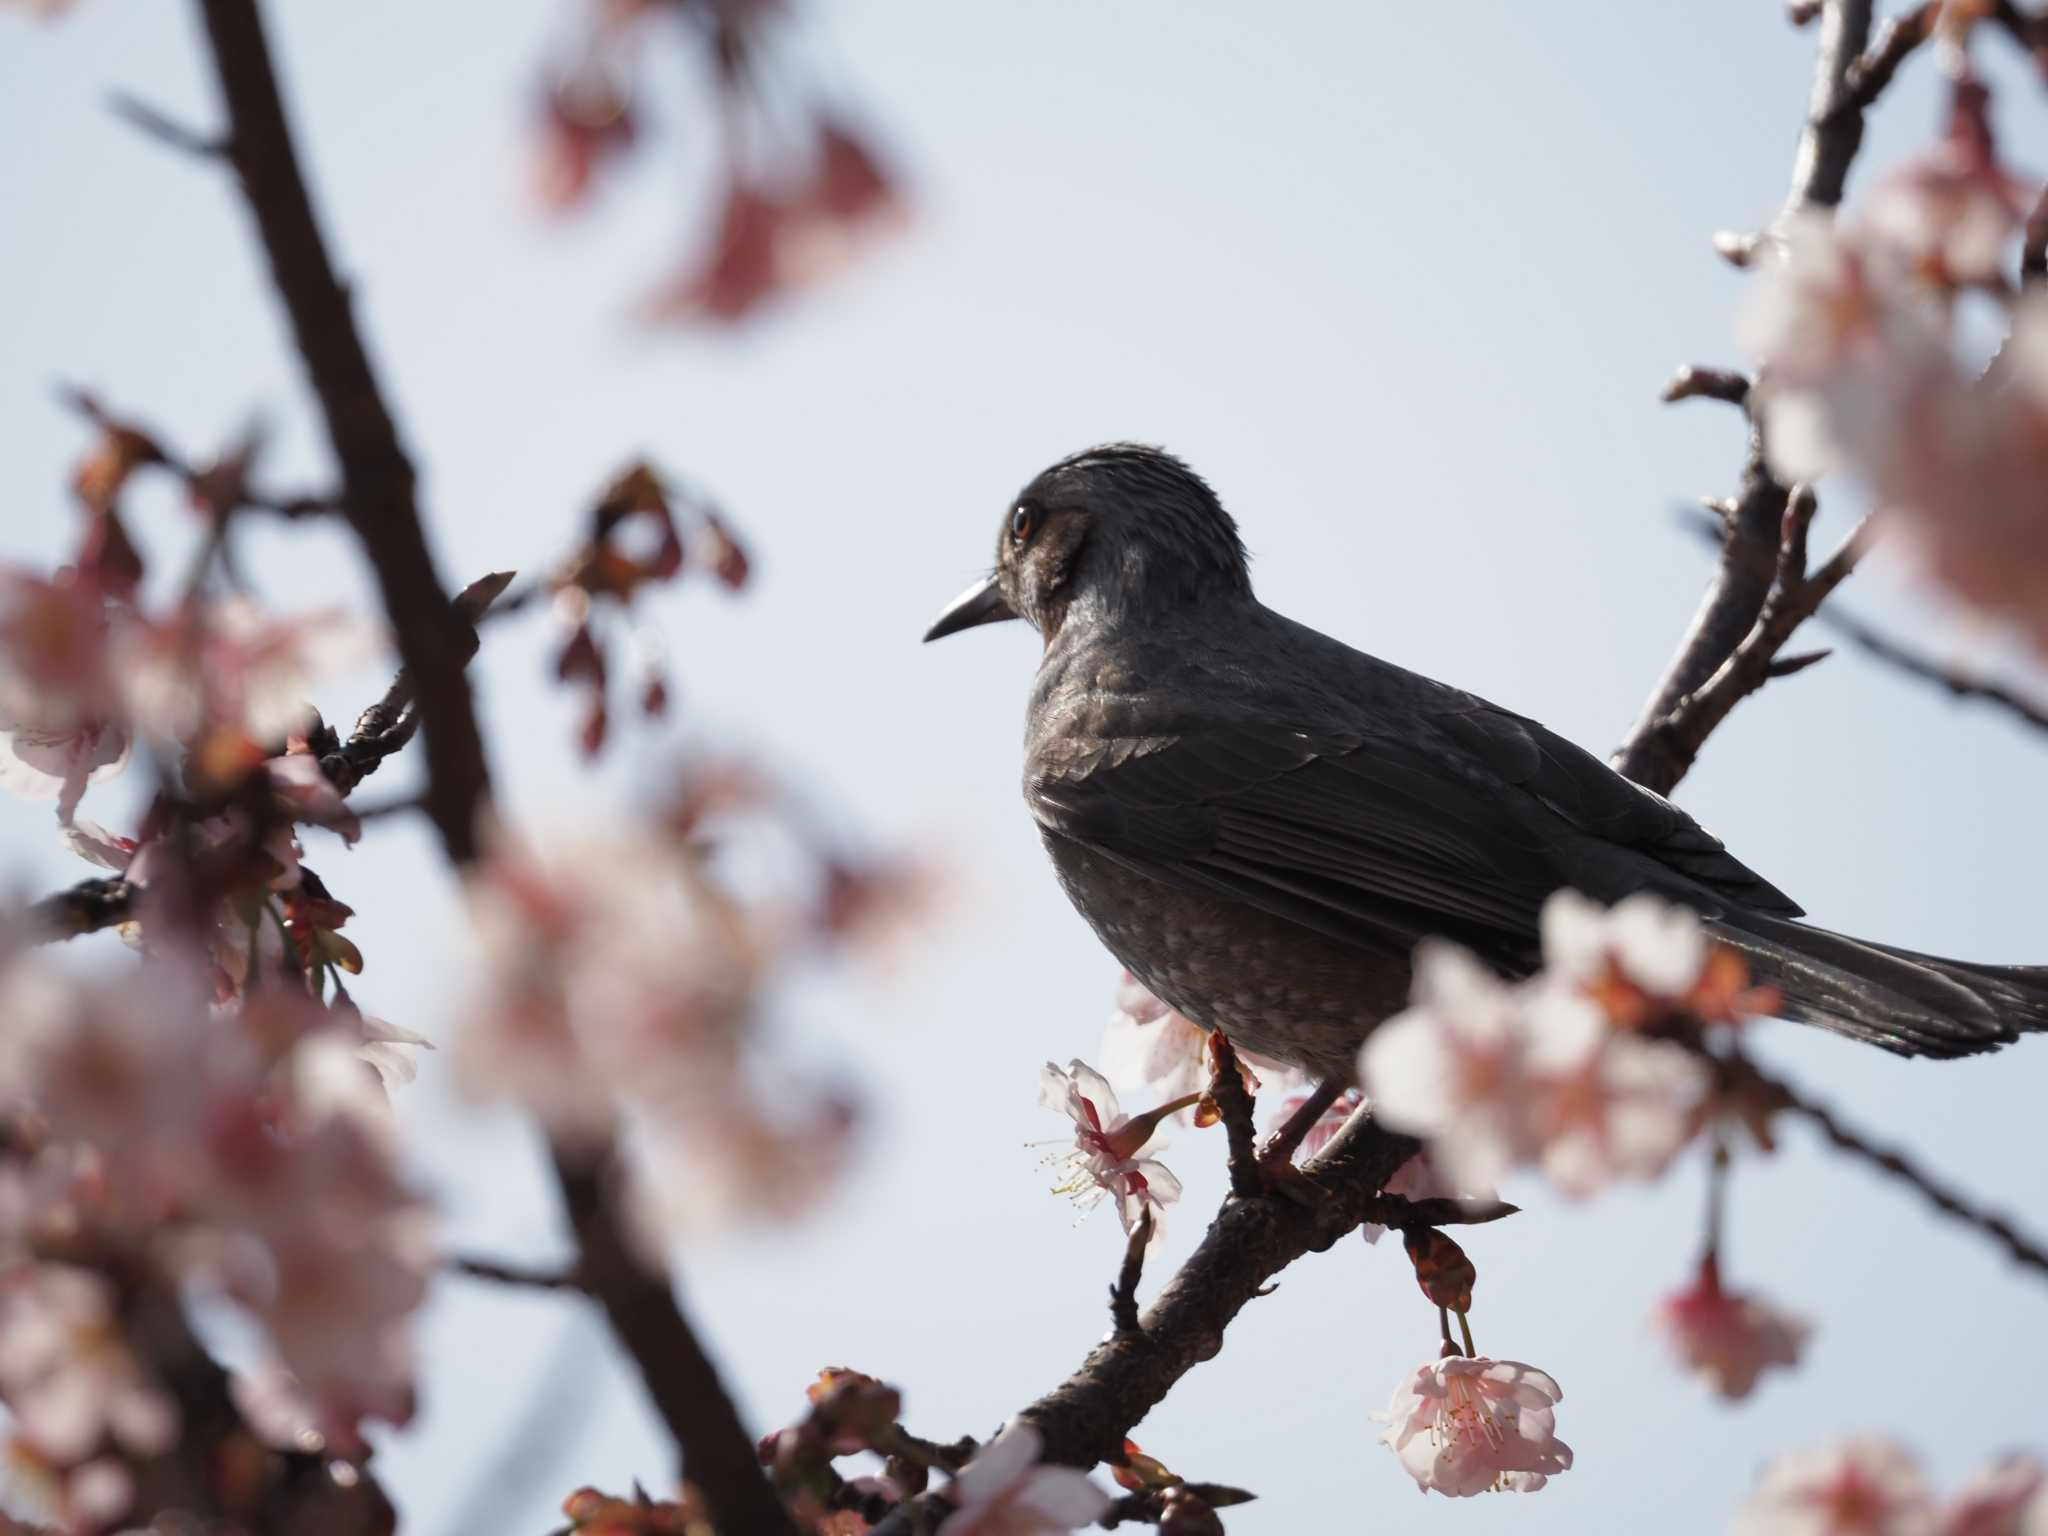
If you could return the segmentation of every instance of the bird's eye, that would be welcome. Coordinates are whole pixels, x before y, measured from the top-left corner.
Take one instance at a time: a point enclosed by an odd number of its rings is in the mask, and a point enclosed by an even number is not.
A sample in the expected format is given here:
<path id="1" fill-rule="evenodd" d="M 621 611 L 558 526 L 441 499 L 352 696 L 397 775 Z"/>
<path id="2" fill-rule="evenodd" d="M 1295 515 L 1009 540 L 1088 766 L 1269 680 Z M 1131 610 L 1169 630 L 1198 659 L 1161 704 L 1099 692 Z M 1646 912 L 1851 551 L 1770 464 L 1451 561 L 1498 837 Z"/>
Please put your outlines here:
<path id="1" fill-rule="evenodd" d="M 1034 533 L 1039 521 L 1039 513 L 1037 507 L 1029 503 L 1020 503 L 1013 510 L 1010 521 L 1010 536 L 1018 545 L 1026 542 Z"/>

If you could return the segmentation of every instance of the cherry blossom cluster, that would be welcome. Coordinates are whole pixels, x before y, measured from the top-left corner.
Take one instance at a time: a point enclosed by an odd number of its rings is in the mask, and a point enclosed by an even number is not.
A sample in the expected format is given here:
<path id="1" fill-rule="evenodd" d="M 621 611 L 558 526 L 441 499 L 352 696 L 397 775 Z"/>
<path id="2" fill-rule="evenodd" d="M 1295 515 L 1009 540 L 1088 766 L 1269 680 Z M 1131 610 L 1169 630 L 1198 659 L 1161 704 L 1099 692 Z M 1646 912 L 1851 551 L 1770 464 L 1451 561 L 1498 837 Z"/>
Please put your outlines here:
<path id="1" fill-rule="evenodd" d="M 2048 1469 L 2034 1456 L 2014 1453 L 1982 1470 L 1946 1502 L 1935 1498 L 1911 1449 L 1879 1436 L 1866 1435 L 1780 1455 L 1767 1466 L 1753 1495 L 1739 1511 L 1731 1529 L 1738 1536 L 2035 1536 L 2048 1528 Z"/>
<path id="2" fill-rule="evenodd" d="M 1966 601 L 2048 646 L 2048 525 L 2037 490 L 2048 473 L 2048 297 L 2034 281 L 2016 293 L 2005 273 L 2040 188 L 2002 165 L 1991 133 L 1989 89 L 1973 74 L 1958 40 L 1948 53 L 1954 70 L 1947 130 L 1936 144 L 1880 181 L 1860 206 L 1838 217 L 1810 210 L 1790 217 L 1758 248 L 1762 272 L 1743 318 L 1742 337 L 1761 363 L 1754 399 L 1772 469 L 1789 484 L 1844 470 L 1862 482 L 1937 578 Z M 2003 345 L 1987 369 L 1964 296 L 1986 294 L 2010 313 Z"/>
<path id="3" fill-rule="evenodd" d="M 648 42 L 657 34 L 680 33 L 709 66 L 721 132 L 722 198 L 711 243 L 653 295 L 647 313 L 657 320 L 742 321 L 788 292 L 828 274 L 876 238 L 904 223 L 904 203 L 876 153 L 843 112 L 823 104 L 820 92 L 795 80 L 795 66 L 782 58 L 775 37 L 781 6 L 766 0 L 578 0 L 585 12 L 577 45 L 558 68 L 544 98 L 539 188 L 547 205 L 564 212 L 587 202 L 601 173 L 640 142 L 646 125 L 638 79 L 647 66 Z"/>
<path id="4" fill-rule="evenodd" d="M 665 812 L 643 824 L 540 842 L 500 836 L 466 882 L 476 947 L 456 1065 L 478 1097 L 511 1100 L 535 1112 L 558 1137 L 591 1141 L 623 1127 L 646 1176 L 633 1182 L 650 1235 L 793 1214 L 823 1192 L 847 1158 L 854 1109 L 841 1090 L 796 1077 L 766 1053 L 761 1018 L 772 989 L 816 957 L 875 934 L 912 900 L 912 882 L 896 871 L 855 861 L 830 844 L 769 780 L 733 764 L 703 764 L 687 774 Z M 797 870 L 796 878 L 774 884 L 746 878 L 749 855 L 758 865 Z"/>

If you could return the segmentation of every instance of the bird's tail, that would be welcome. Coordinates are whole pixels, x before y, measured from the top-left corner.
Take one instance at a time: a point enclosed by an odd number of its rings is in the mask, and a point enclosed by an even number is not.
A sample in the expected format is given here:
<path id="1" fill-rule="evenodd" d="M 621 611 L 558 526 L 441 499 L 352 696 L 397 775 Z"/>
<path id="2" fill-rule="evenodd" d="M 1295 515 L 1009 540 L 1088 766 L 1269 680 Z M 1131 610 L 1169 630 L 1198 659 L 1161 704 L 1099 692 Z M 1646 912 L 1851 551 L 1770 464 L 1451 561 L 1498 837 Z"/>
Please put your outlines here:
<path id="1" fill-rule="evenodd" d="M 1904 1055 L 1952 1058 L 1994 1050 L 2027 1033 L 2048 1032 L 2048 966 L 2003 966 L 1945 959 L 1878 944 L 1750 911 L 1740 911 L 1709 925 L 1716 937 L 1745 954 L 1758 981 L 1774 985 L 1784 994 L 1781 1016 L 1823 1027 Z"/>

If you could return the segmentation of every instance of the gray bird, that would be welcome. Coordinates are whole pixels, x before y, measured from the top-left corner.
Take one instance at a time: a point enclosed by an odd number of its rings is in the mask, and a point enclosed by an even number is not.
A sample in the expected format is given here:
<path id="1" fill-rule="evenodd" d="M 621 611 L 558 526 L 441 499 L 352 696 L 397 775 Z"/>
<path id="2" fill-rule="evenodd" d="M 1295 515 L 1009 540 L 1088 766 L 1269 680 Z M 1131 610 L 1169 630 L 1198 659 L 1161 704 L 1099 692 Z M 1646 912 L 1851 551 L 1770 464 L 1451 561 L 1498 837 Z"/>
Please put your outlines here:
<path id="1" fill-rule="evenodd" d="M 1952 1057 L 1986 1051 L 2048 1027 L 2048 967 L 2003 967 L 1927 956 L 1801 924 L 1802 908 L 1735 858 L 1689 815 L 1536 722 L 1361 652 L 1264 607 L 1253 594 L 1239 531 L 1207 484 L 1179 460 L 1156 448 L 1116 443 L 1069 456 L 1034 478 L 1004 516 L 994 572 L 948 607 L 924 639 L 1021 617 L 1045 640 L 1027 714 L 1024 795 L 1066 894 L 1110 951 L 1154 993 L 1199 1025 L 1336 1082 L 1350 1081 L 1364 1036 L 1408 1001 L 1415 944 L 1433 935 L 1460 942 L 1504 974 L 1525 975 L 1538 966 L 1538 909 L 1561 886 L 1609 903 L 1644 890 L 1689 907 L 1784 995 L 1782 1013 L 1908 1055 Z"/>

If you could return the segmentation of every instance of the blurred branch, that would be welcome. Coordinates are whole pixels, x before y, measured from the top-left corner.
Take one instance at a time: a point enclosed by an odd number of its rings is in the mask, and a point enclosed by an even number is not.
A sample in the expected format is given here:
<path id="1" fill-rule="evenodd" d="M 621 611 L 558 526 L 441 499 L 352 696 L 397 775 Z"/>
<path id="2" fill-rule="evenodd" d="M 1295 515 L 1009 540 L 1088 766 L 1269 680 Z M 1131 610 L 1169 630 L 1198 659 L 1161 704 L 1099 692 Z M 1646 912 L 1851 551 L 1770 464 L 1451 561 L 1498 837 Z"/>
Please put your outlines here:
<path id="1" fill-rule="evenodd" d="M 108 107 L 112 113 L 147 136 L 180 153 L 208 160 L 227 158 L 229 150 L 226 138 L 205 134 L 181 124 L 150 104 L 125 91 L 117 91 L 109 98 Z"/>
<path id="2" fill-rule="evenodd" d="M 2048 278 L 2048 186 L 2044 188 L 2033 207 L 2025 224 L 2020 267 L 2022 288 L 2034 287 Z"/>
<path id="3" fill-rule="evenodd" d="M 1914 1189 L 1935 1209 L 1956 1222 L 1974 1228 L 2003 1247 L 2016 1262 L 2048 1275 L 2048 1248 L 2018 1231 L 2007 1219 L 1984 1210 L 1934 1175 L 1927 1173 L 1900 1150 L 1882 1146 L 1842 1122 L 1832 1110 L 1739 1056 L 1732 1064 L 1736 1072 L 1762 1092 L 1767 1102 L 1810 1121 L 1832 1146 Z"/>
<path id="4" fill-rule="evenodd" d="M 553 1167 L 580 1254 L 577 1267 L 585 1289 L 600 1303 L 616 1337 L 637 1365 L 650 1397 L 681 1453 L 682 1475 L 704 1495 L 719 1529 L 753 1536 L 797 1536 L 797 1530 L 758 1463 L 754 1441 L 741 1424 L 729 1395 L 677 1302 L 669 1276 L 636 1249 L 616 1199 L 614 1148 L 580 1148 L 557 1143 L 552 1149 Z"/>
<path id="5" fill-rule="evenodd" d="M 1868 51 L 1858 59 L 1847 74 L 1840 110 L 1866 111 L 1889 84 L 1903 62 L 1931 36 L 1934 23 L 1942 7 L 1942 0 L 1924 0 L 1918 5 L 1889 19 Z"/>
<path id="6" fill-rule="evenodd" d="M 332 266 L 295 153 L 256 0 L 199 0 L 230 127 L 227 149 L 255 221 L 341 472 L 343 509 L 371 564 L 427 729 L 427 810 L 452 861 L 466 865 L 478 852 L 477 814 L 488 790 L 488 768 L 463 667 L 472 637 L 442 588 L 426 543 L 417 503 L 415 475 L 355 324 L 348 291 Z"/>
<path id="7" fill-rule="evenodd" d="M 1751 387 L 1751 380 L 1739 371 L 1696 365 L 1686 365 L 1677 370 L 1659 398 L 1666 404 L 1693 398 L 1706 398 L 1746 407 Z"/>
<path id="8" fill-rule="evenodd" d="M 73 938 L 123 924 L 133 916 L 139 888 L 120 877 L 84 879 L 71 887 L 35 901 L 27 908 L 26 919 L 33 939 L 40 942 Z"/>
<path id="9" fill-rule="evenodd" d="M 579 1270 L 573 1266 L 545 1267 L 519 1264 L 469 1255 L 455 1255 L 446 1262 L 449 1272 L 466 1278 L 514 1287 L 553 1291 L 588 1291 Z"/>
<path id="10" fill-rule="evenodd" d="M 1665 721 L 1716 676 L 1757 627 L 1774 587 L 1769 576 L 1771 552 L 1778 550 L 1790 493 L 1768 470 L 1760 429 L 1752 422 L 1746 461 L 1728 525 L 1722 564 L 1678 648 L 1635 725 L 1610 760 L 1618 772 L 1660 793 L 1668 794 L 1684 776 L 1706 735 L 1726 712 L 1723 708 L 1684 752 Z M 1863 105 L 1851 94 L 1851 73 L 1863 59 L 1872 25 L 1872 0 L 1828 0 L 1822 9 L 1815 75 L 1808 116 L 1796 156 L 1788 209 L 1837 206 L 1863 135 Z"/>

